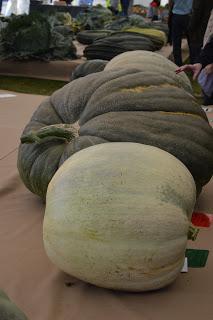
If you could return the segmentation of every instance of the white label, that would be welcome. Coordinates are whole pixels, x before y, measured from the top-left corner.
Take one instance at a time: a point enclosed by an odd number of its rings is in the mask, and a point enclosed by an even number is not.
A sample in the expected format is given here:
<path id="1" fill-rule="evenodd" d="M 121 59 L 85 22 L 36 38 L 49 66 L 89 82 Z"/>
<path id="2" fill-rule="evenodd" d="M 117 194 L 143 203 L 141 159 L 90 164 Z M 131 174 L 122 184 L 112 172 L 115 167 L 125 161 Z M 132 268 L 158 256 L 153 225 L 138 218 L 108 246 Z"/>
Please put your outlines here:
<path id="1" fill-rule="evenodd" d="M 181 271 L 183 273 L 187 273 L 188 271 L 188 261 L 187 257 L 185 257 L 184 264 Z"/>

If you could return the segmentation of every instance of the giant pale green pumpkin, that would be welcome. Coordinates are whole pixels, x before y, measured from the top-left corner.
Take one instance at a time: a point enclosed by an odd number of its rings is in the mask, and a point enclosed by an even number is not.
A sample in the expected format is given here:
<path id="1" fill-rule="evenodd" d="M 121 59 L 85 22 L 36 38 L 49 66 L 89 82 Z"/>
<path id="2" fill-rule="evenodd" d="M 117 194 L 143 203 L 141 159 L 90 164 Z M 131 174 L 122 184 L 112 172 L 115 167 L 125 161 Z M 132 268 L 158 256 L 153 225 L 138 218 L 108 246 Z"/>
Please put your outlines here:
<path id="1" fill-rule="evenodd" d="M 51 181 L 48 188 L 43 230 L 44 244 L 47 254 L 54 264 L 67 273 L 87 282 L 103 287 L 122 290 L 141 291 L 157 289 L 167 285 L 176 279 L 183 265 L 190 221 L 196 197 L 196 190 L 193 178 L 185 166 L 177 159 L 170 154 L 158 148 L 136 143 L 108 143 L 90 147 L 79 152 L 68 159 L 57 172 Z"/>
<path id="2" fill-rule="evenodd" d="M 213 173 L 213 132 L 204 112 L 193 96 L 183 89 L 181 85 L 186 85 L 187 81 L 179 81 L 179 77 L 173 72 L 173 79 L 170 75 L 171 63 L 164 58 L 165 70 L 162 74 L 151 71 L 143 71 L 139 69 L 113 69 L 91 74 L 73 81 L 54 93 L 41 104 L 32 117 L 25 129 L 21 138 L 22 143 L 19 148 L 18 165 L 20 175 L 26 186 L 33 192 L 44 198 L 48 184 L 60 165 L 69 157 L 76 152 L 92 145 L 107 142 L 134 142 L 156 146 L 172 154 L 184 163 L 194 177 L 199 194 L 201 189 L 210 179 Z M 73 124 L 78 121 L 78 126 L 73 129 Z"/>

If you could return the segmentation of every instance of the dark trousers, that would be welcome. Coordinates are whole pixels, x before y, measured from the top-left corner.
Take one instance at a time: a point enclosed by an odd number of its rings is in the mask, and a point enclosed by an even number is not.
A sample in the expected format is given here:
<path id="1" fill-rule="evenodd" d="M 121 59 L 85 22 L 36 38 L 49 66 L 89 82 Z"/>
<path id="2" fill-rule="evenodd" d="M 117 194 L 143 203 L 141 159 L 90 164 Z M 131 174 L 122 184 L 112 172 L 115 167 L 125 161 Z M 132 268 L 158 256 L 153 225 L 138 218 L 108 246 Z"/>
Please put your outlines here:
<path id="1" fill-rule="evenodd" d="M 181 15 L 173 14 L 172 17 L 172 36 L 173 52 L 174 60 L 175 64 L 179 66 L 183 65 L 182 57 L 182 53 L 181 46 L 183 36 L 186 36 L 188 41 L 189 38 L 188 35 L 188 28 L 190 16 L 188 15 Z M 190 49 L 190 45 L 189 40 L 188 43 Z"/>
<path id="2" fill-rule="evenodd" d="M 206 96 L 203 92 L 203 101 L 204 99 L 203 104 L 204 106 L 213 105 L 213 95 L 210 97 Z"/>
<path id="3" fill-rule="evenodd" d="M 190 63 L 192 64 L 196 63 L 201 52 L 202 46 L 202 44 L 196 43 L 191 42 L 190 38 L 189 36 L 189 40 L 190 46 L 189 44 L 190 50 Z"/>
<path id="4" fill-rule="evenodd" d="M 153 15 L 152 20 L 153 21 L 158 21 L 158 15 Z"/>
<path id="5" fill-rule="evenodd" d="M 121 1 L 122 15 L 124 16 L 128 16 L 128 10 L 130 1 L 128 0 L 121 0 L 120 3 Z"/>
<path id="6" fill-rule="evenodd" d="M 4 0 L 0 0 L 0 12 L 1 14 L 2 5 L 2 1 Z"/>

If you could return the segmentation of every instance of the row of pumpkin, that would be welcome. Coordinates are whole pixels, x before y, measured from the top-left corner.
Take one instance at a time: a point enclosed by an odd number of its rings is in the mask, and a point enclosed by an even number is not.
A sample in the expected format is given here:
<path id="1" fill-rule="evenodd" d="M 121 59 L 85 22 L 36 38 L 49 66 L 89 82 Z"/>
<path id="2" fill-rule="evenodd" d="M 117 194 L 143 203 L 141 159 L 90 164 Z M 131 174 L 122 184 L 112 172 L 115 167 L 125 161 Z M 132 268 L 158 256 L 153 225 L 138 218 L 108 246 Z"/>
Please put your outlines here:
<path id="1" fill-rule="evenodd" d="M 165 33 L 162 31 L 154 29 L 148 29 L 136 27 L 131 27 L 120 31 L 100 30 L 88 30 L 82 31 L 77 34 L 76 38 L 80 43 L 88 45 L 84 50 L 84 56 L 88 59 L 99 59 L 110 60 L 117 55 L 127 51 L 137 50 L 156 51 L 161 49 L 165 45 L 167 41 Z"/>
<path id="2" fill-rule="evenodd" d="M 88 12 L 81 13 L 74 19 L 68 13 L 46 14 L 37 12 L 27 15 L 4 17 L 0 18 L 0 59 L 16 59 L 21 60 L 34 59 L 53 60 L 74 59 L 78 58 L 77 53 L 77 48 L 73 40 L 77 39 L 81 43 L 87 45 L 84 51 L 84 56 L 88 59 L 94 59 L 98 58 L 108 60 L 121 53 L 133 50 L 140 50 L 155 51 L 160 49 L 167 42 L 167 25 L 160 23 L 149 23 L 142 17 L 138 15 L 134 15 L 127 17 L 113 17 L 112 13 L 106 8 L 98 8 L 94 7 Z"/>
<path id="3" fill-rule="evenodd" d="M 191 217 L 195 202 L 203 187 L 213 176 L 213 131 L 202 108 L 193 96 L 190 82 L 185 74 L 175 75 L 176 65 L 159 54 L 147 51 L 130 51 L 117 56 L 108 62 L 103 62 L 104 70 L 94 73 L 91 68 L 88 74 L 72 81 L 44 100 L 35 112 L 23 132 L 19 149 L 18 164 L 19 173 L 27 188 L 45 200 L 46 206 L 43 229 L 44 246 L 48 256 L 58 268 L 75 277 L 90 283 L 107 288 L 134 291 L 143 291 L 156 289 L 166 286 L 177 278 L 183 265 Z M 93 61 L 86 64 L 92 66 Z"/>
<path id="4" fill-rule="evenodd" d="M 98 7 L 94 7 L 90 12 L 79 15 L 78 22 L 84 21 L 83 26 L 83 30 L 78 30 L 76 38 L 80 43 L 87 45 L 84 51 L 84 56 L 88 59 L 97 59 L 110 60 L 117 55 L 127 51 L 138 50 L 154 51 L 159 50 L 166 44 L 167 40 L 168 28 L 166 24 L 162 23 L 152 23 L 140 15 L 133 14 L 128 17 L 119 17 L 115 16 L 110 20 L 108 13 L 109 10 Z M 101 19 L 97 18 L 98 16 L 105 17 Z"/>

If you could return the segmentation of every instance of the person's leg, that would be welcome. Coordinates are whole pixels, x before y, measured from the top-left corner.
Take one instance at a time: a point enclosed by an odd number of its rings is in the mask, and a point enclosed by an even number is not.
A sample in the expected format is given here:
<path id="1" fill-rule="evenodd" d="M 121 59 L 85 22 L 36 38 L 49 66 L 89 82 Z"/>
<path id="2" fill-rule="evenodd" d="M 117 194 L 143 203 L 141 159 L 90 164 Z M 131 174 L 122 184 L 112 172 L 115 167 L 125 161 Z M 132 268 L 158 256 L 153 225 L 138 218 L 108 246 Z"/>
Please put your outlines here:
<path id="1" fill-rule="evenodd" d="M 199 56 L 202 48 L 202 44 L 196 43 L 191 41 L 190 38 L 191 37 L 187 37 L 188 44 L 189 48 L 190 59 L 190 63 L 192 64 L 196 63 L 197 59 Z"/>
<path id="2" fill-rule="evenodd" d="M 201 36 L 192 31 L 188 31 L 189 21 L 190 23 L 190 17 L 188 17 L 185 22 L 185 31 L 187 39 L 189 49 L 190 59 L 190 63 L 192 64 L 196 63 L 198 57 L 199 57 L 202 47 L 202 41 L 200 41 L 201 37 Z"/>
<path id="3" fill-rule="evenodd" d="M 172 44 L 172 18 L 173 14 L 171 13 L 170 12 L 168 19 L 168 24 L 167 22 L 168 26 L 168 30 L 169 28 L 168 35 L 168 42 L 171 46 Z"/>
<path id="4" fill-rule="evenodd" d="M 128 16 L 129 1 L 130 0 L 121 0 L 122 14 L 122 15 L 127 16 Z"/>
<path id="5" fill-rule="evenodd" d="M 152 17 L 152 21 L 158 21 L 158 17 L 159 16 L 155 15 Z"/>
<path id="6" fill-rule="evenodd" d="M 182 20 L 182 16 L 180 15 L 173 14 L 172 19 L 172 37 L 173 51 L 174 61 L 176 65 L 181 66 L 182 64 L 182 56 L 181 47 L 183 32 Z"/>

